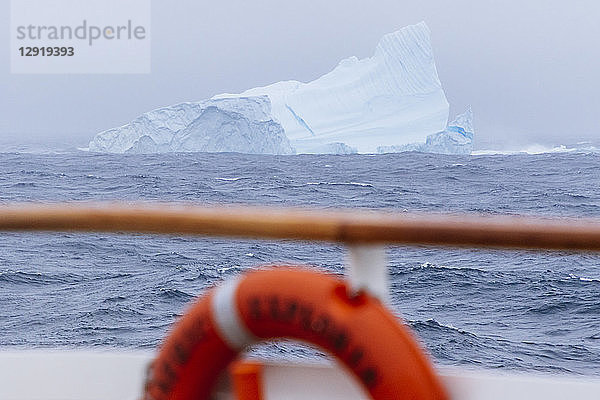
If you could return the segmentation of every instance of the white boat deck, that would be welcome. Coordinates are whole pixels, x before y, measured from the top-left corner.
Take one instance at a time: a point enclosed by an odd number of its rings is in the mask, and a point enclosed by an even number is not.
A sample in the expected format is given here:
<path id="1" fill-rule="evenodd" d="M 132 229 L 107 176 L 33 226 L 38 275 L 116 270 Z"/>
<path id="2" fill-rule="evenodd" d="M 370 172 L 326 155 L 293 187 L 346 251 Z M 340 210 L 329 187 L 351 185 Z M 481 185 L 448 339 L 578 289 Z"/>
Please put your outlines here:
<path id="1" fill-rule="evenodd" d="M 2 350 L 0 354 L 0 400 L 134 400 L 140 398 L 147 364 L 153 357 L 153 352 L 58 350 Z M 521 400 L 541 399 L 548 400 L 578 399 L 583 400 L 600 400 L 600 377 L 576 377 L 556 375 L 502 374 L 485 371 L 472 371 L 445 368 L 438 370 L 454 400 L 504 399 Z M 265 400 L 285 399 L 289 400 L 312 399 L 368 399 L 360 387 L 346 372 L 329 364 L 301 364 L 265 363 L 263 373 L 263 387 Z M 217 399 L 232 399 L 231 395 L 226 392 L 218 394 Z"/>

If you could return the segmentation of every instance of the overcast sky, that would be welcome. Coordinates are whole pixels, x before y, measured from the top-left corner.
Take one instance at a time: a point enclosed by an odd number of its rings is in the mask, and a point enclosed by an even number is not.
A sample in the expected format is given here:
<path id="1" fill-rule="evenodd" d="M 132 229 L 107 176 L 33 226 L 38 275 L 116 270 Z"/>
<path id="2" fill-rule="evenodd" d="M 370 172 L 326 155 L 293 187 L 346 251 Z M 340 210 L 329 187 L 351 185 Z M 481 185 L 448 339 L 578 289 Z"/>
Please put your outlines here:
<path id="1" fill-rule="evenodd" d="M 239 92 L 248 88 L 288 79 L 310 81 L 331 70 L 343 58 L 354 55 L 361 58 L 371 56 L 380 37 L 384 34 L 423 20 L 430 26 L 438 72 L 451 106 L 451 118 L 471 104 L 475 115 L 476 149 L 508 148 L 535 143 L 549 145 L 589 140 L 600 141 L 600 3 L 592 0 L 556 1 L 533 0 L 471 1 L 326 0 L 322 1 L 240 0 L 202 1 L 195 0 L 152 1 L 152 74 L 141 75 L 10 75 L 9 44 L 9 0 L 0 1 L 0 94 L 0 139 L 55 141 L 70 141 L 83 146 L 99 131 L 126 123 L 145 111 L 179 102 L 200 100 L 222 92 Z"/>

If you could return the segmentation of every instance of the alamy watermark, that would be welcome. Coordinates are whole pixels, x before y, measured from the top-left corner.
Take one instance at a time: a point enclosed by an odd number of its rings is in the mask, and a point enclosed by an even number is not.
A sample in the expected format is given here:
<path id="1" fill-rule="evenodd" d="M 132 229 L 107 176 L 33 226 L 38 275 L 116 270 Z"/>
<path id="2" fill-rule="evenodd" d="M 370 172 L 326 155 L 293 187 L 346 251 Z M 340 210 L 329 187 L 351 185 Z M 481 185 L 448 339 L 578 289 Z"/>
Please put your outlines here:
<path id="1" fill-rule="evenodd" d="M 150 73 L 150 0 L 11 0 L 11 72 L 16 73 Z"/>

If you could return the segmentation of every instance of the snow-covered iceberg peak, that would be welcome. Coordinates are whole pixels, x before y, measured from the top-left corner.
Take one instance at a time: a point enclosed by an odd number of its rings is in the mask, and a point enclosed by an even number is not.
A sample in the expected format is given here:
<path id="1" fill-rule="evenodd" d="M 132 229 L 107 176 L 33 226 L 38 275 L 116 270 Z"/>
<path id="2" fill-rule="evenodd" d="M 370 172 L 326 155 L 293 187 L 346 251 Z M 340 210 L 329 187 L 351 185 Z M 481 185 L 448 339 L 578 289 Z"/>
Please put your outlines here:
<path id="1" fill-rule="evenodd" d="M 398 96 L 409 96 L 433 92 L 442 91 L 442 86 L 437 73 L 430 38 L 430 31 L 425 22 L 405 27 L 398 31 L 384 35 L 380 40 L 376 48 L 374 57 L 370 61 L 376 64 L 376 75 L 383 77 L 387 75 L 386 80 L 390 86 L 389 93 Z"/>
<path id="2" fill-rule="evenodd" d="M 336 148 L 330 143 L 341 143 L 362 153 L 374 153 L 380 145 L 399 145 L 426 140 L 427 135 L 443 130 L 446 126 L 449 106 L 437 74 L 430 39 L 430 33 L 426 23 L 422 22 L 386 35 L 379 42 L 372 57 L 364 59 L 353 57 L 344 60 L 331 72 L 309 83 L 289 81 L 252 89 L 237 95 L 226 94 L 215 96 L 215 98 L 233 98 L 241 96 L 267 95 L 271 99 L 273 115 L 283 126 L 287 136 L 299 153 L 321 152 L 323 148 Z"/>

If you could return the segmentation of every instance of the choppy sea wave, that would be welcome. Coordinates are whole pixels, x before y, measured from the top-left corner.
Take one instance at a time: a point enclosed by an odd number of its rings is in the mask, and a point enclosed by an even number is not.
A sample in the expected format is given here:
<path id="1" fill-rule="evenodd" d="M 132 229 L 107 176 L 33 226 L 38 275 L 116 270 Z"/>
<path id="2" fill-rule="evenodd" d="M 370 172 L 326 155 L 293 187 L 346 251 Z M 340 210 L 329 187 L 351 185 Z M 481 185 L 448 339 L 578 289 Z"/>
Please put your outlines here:
<path id="1" fill-rule="evenodd" d="M 178 154 L 114 156 L 72 151 L 52 154 L 0 153 L 0 204 L 25 201 L 160 200 L 207 204 L 236 203 L 306 206 L 327 209 L 336 207 L 392 209 L 401 212 L 458 212 L 593 217 L 600 217 L 600 154 L 571 152 L 537 154 L 454 156 L 411 153 L 370 156 L 256 156 L 233 154 Z M 0 248 L 0 346 L 107 346 L 148 348 L 156 346 L 176 317 L 182 313 L 188 302 L 205 289 L 256 265 L 275 263 L 307 264 L 341 274 L 344 252 L 340 246 L 274 241 L 247 241 L 174 236 L 87 234 L 59 233 L 53 234 L 1 233 Z M 392 309 L 407 321 L 439 364 L 600 375 L 600 255 L 585 253 L 398 247 L 389 249 Z M 315 351 L 272 342 L 256 351 L 266 356 L 301 357 L 315 356 Z"/>

